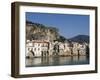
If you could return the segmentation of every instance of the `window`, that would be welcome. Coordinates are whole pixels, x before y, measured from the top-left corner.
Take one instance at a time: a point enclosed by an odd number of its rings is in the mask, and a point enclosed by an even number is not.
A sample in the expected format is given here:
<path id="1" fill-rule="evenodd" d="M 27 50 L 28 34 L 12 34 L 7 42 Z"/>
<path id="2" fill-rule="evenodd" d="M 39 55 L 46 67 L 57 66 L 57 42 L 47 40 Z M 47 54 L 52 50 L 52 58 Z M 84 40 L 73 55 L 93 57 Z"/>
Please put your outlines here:
<path id="1" fill-rule="evenodd" d="M 38 48 L 38 52 L 40 49 L 41 48 Z"/>
<path id="2" fill-rule="evenodd" d="M 34 48 L 34 51 L 36 51 L 36 48 Z"/>
<path id="3" fill-rule="evenodd" d="M 40 46 L 40 44 L 37 45 Z"/>
<path id="4" fill-rule="evenodd" d="M 33 48 L 34 47 L 34 43 L 32 43 Z"/>

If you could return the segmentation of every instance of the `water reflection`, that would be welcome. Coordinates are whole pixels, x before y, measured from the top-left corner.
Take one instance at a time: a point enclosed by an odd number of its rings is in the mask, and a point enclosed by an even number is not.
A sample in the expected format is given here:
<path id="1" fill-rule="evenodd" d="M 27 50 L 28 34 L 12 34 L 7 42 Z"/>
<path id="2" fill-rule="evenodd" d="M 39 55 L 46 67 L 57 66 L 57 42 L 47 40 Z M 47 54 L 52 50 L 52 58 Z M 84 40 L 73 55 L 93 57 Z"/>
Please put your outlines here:
<path id="1" fill-rule="evenodd" d="M 65 65 L 72 65 L 85 64 L 89 64 L 89 58 L 86 56 L 73 56 L 61 57 L 57 57 L 53 56 L 55 57 L 48 57 L 34 58 L 26 59 L 26 67 L 30 67 L 41 66 L 52 66 Z"/>

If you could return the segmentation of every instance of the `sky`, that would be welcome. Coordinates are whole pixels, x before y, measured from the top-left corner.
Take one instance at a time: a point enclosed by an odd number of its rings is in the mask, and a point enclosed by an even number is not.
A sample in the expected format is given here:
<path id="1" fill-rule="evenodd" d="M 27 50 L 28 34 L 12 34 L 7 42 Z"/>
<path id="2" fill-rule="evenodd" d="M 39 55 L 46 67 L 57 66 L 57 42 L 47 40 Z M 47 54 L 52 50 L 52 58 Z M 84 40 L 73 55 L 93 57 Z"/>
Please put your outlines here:
<path id="1" fill-rule="evenodd" d="M 37 23 L 43 24 L 47 26 L 50 26 L 58 28 L 59 30 L 60 35 L 61 35 L 67 38 L 71 38 L 78 35 L 89 35 L 89 15 L 83 15 L 69 14 L 58 14 L 44 13 L 38 13 L 30 12 L 26 12 L 26 20 Z"/>

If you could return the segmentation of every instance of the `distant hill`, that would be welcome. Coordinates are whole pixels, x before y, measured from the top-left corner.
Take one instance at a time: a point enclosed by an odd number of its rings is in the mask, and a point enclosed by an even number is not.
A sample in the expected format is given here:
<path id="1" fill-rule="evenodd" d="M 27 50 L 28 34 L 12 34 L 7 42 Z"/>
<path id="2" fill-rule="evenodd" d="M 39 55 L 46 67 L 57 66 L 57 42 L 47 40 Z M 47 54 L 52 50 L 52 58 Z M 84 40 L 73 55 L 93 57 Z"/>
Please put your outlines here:
<path id="1" fill-rule="evenodd" d="M 89 43 L 89 36 L 87 35 L 78 35 L 76 36 L 69 39 L 69 40 L 74 42 L 85 43 L 83 42 Z"/>

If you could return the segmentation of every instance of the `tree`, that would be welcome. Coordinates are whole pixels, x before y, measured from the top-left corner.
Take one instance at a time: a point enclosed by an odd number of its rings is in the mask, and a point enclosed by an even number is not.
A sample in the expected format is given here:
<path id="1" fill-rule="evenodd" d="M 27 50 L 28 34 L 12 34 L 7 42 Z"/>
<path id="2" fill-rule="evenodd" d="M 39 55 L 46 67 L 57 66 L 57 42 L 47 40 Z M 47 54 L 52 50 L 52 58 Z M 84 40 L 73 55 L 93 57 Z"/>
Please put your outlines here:
<path id="1" fill-rule="evenodd" d="M 67 39 L 63 36 L 60 36 L 58 40 L 58 41 L 63 42 L 67 41 L 65 40 Z"/>

